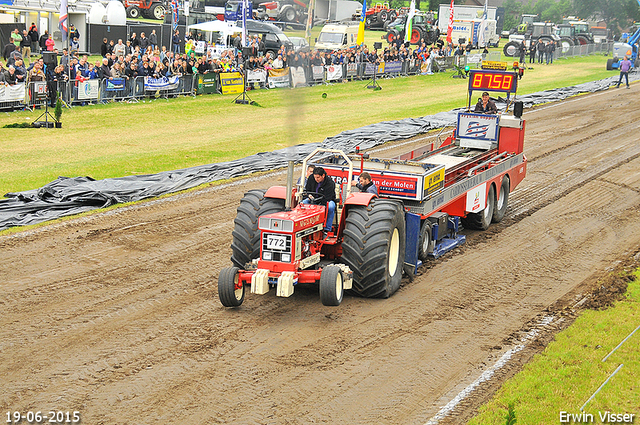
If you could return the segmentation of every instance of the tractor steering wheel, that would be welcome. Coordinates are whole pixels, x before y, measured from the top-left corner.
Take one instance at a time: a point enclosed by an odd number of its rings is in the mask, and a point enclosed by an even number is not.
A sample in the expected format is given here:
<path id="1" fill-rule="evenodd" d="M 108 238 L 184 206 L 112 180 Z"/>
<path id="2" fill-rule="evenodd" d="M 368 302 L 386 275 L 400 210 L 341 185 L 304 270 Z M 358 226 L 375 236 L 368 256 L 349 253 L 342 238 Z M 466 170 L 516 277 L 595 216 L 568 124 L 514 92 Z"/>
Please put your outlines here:
<path id="1" fill-rule="evenodd" d="M 302 200 L 304 201 L 305 199 L 309 200 L 311 204 L 321 205 L 326 203 L 325 199 L 325 195 L 321 193 L 308 191 L 303 191 L 302 194 Z"/>

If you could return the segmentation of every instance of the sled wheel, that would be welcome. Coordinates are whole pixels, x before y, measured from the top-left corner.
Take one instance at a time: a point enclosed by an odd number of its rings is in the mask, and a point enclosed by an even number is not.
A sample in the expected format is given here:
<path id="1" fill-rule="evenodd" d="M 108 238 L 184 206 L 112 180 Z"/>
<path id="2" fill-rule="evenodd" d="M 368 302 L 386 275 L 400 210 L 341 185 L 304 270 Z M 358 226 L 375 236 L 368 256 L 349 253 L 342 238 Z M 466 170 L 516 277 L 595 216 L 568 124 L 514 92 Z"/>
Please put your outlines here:
<path id="1" fill-rule="evenodd" d="M 493 184 L 491 184 L 487 196 L 485 209 L 477 213 L 470 213 L 465 217 L 461 219 L 463 225 L 465 229 L 487 230 L 491 222 L 495 205 L 495 189 Z"/>
<path id="2" fill-rule="evenodd" d="M 510 180 L 508 176 L 504 176 L 501 184 L 499 196 L 496 202 L 495 208 L 493 213 L 492 222 L 499 223 L 503 219 L 507 209 L 508 205 L 509 196 L 510 190 Z"/>
<path id="3" fill-rule="evenodd" d="M 432 231 L 432 227 L 430 222 L 428 219 L 423 221 L 421 228 L 420 236 L 419 241 L 419 250 L 418 255 L 420 260 L 424 262 L 428 259 L 428 254 L 433 251 Z"/>

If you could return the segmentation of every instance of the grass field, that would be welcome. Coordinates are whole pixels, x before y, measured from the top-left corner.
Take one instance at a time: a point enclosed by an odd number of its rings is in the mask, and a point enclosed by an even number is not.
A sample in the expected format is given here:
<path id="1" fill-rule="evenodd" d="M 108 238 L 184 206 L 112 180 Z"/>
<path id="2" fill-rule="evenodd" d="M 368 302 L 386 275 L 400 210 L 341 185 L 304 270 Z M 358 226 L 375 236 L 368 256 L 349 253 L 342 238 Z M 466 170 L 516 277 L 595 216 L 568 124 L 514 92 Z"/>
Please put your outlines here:
<path id="1" fill-rule="evenodd" d="M 518 374 L 504 384 L 493 399 L 480 409 L 480 414 L 470 421 L 469 425 L 505 424 L 508 405 L 513 404 L 518 424 L 536 425 L 561 423 L 560 413 L 580 415 L 580 409 L 600 386 L 620 365 L 624 365 L 586 406 L 583 413 L 593 415 L 594 421 L 585 423 L 603 423 L 598 416 L 608 411 L 614 414 L 635 414 L 633 423 L 639 423 L 640 409 L 640 358 L 637 351 L 640 346 L 640 330 L 636 332 L 604 362 L 602 360 L 622 341 L 640 325 L 640 281 L 636 280 L 629 285 L 625 299 L 616 303 L 614 307 L 601 311 L 587 310 L 566 330 L 558 334 L 553 342 Z M 636 271 L 636 278 L 640 277 L 640 272 Z"/>
<path id="2" fill-rule="evenodd" d="M 317 142 L 342 131 L 382 121 L 422 116 L 466 105 L 466 80 L 451 78 L 451 73 L 440 73 L 435 75 L 406 77 L 381 81 L 382 91 L 367 90 L 363 81 L 295 89 L 263 90 L 249 92 L 251 97 L 261 107 L 237 105 L 232 102 L 235 96 L 209 95 L 166 100 L 147 101 L 136 104 L 112 104 L 77 107 L 63 111 L 63 129 L 2 129 L 3 160 L 0 164 L 0 194 L 40 187 L 59 176 L 87 175 L 97 179 L 137 174 L 144 174 L 230 160 L 299 143 Z M 527 71 L 520 83 L 519 93 L 528 93 L 595 80 L 611 75 L 604 70 L 605 57 L 593 56 L 560 60 L 551 66 L 539 66 Z M 0 126 L 11 123 L 33 121 L 43 111 L 0 113 Z"/>

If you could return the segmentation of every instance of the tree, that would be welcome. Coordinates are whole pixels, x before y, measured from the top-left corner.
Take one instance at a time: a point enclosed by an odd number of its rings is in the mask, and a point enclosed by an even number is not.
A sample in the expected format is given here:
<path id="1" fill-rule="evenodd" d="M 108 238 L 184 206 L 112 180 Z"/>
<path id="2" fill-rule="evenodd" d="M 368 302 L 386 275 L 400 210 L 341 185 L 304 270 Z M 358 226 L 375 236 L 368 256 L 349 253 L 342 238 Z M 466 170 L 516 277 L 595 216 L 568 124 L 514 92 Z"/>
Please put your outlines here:
<path id="1" fill-rule="evenodd" d="M 506 0 L 503 4 L 504 9 L 505 13 L 504 17 L 503 30 L 509 30 L 516 27 L 519 24 L 520 20 L 519 18 L 522 13 L 522 4 L 515 0 Z"/>
<path id="2" fill-rule="evenodd" d="M 575 10 L 578 16 L 585 18 L 601 19 L 607 22 L 607 26 L 615 30 L 626 30 L 629 25 L 635 20 L 640 19 L 640 9 L 637 0 L 573 0 Z"/>

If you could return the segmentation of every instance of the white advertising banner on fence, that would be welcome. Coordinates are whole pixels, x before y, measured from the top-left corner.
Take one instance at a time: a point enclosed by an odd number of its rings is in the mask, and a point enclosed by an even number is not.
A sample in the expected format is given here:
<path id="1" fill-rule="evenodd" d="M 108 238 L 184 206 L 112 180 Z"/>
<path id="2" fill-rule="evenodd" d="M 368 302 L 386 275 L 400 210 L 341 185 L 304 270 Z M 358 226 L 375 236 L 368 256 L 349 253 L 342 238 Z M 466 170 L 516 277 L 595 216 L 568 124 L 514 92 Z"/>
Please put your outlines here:
<path id="1" fill-rule="evenodd" d="M 92 80 L 78 81 L 78 85 L 77 100 L 91 100 L 98 99 L 99 93 L 99 86 L 100 80 L 96 79 L 90 79 Z"/>
<path id="2" fill-rule="evenodd" d="M 314 65 L 312 68 L 312 76 L 313 80 L 323 80 L 324 78 L 324 67 L 320 65 Z"/>
<path id="3" fill-rule="evenodd" d="M 178 88 L 179 82 L 179 76 L 172 76 L 170 77 L 155 78 L 149 77 L 144 77 L 144 89 L 148 91 L 167 90 L 173 90 Z"/>
<path id="4" fill-rule="evenodd" d="M 256 70 L 251 70 L 247 71 L 247 82 L 250 84 L 258 82 L 259 83 L 266 83 L 267 71 L 263 69 L 258 69 Z"/>
<path id="5" fill-rule="evenodd" d="M 291 76 L 292 82 L 292 86 L 295 87 L 306 86 L 306 79 L 305 72 L 303 67 L 290 67 Z"/>
<path id="6" fill-rule="evenodd" d="M 352 77 L 356 75 L 357 75 L 357 71 L 358 65 L 357 63 L 349 63 L 346 65 L 347 73 L 347 77 Z"/>
<path id="7" fill-rule="evenodd" d="M 268 82 L 269 88 L 290 87 L 289 67 L 282 69 L 269 69 L 269 80 Z"/>
<path id="8" fill-rule="evenodd" d="M 341 79 L 343 75 L 342 70 L 342 65 L 327 65 L 326 68 L 327 75 L 326 77 L 327 81 L 331 81 Z"/>
<path id="9" fill-rule="evenodd" d="M 0 103 L 5 102 L 17 102 L 24 101 L 25 97 L 25 83 L 21 83 L 13 85 L 0 85 Z"/>

